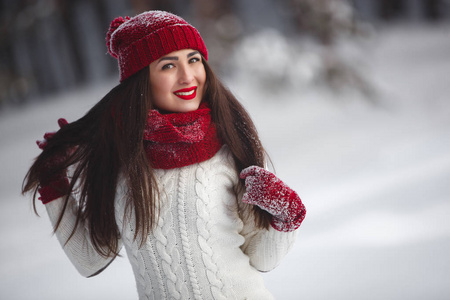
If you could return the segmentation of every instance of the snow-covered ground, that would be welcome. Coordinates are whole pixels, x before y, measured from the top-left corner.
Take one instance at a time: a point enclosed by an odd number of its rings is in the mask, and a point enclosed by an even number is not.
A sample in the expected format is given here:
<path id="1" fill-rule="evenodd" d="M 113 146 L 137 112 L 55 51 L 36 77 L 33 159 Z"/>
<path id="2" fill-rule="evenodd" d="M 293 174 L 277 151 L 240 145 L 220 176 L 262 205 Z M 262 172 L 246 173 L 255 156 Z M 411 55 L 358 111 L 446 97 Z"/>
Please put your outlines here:
<path id="1" fill-rule="evenodd" d="M 400 26 L 381 30 L 364 49 L 367 75 L 379 89 L 380 102 L 375 106 L 353 94 L 337 96 L 323 89 L 290 89 L 270 93 L 241 81 L 228 80 L 229 85 L 252 114 L 279 176 L 302 195 L 308 212 L 294 248 L 277 269 L 264 275 L 267 286 L 280 299 L 450 299 L 450 225 L 447 220 L 450 210 L 450 25 L 433 26 Z M 0 246 L 0 299 L 137 299 L 132 271 L 125 257 L 118 259 L 99 276 L 87 279 L 78 275 L 51 234 L 51 227 L 42 206 L 38 206 L 41 219 L 33 214 L 29 199 L 20 195 L 22 179 L 32 160 L 39 152 L 34 143 L 45 131 L 56 128 L 56 118 L 65 117 L 70 121 L 79 117 L 109 90 L 115 83 L 107 82 L 100 85 L 78 90 L 31 105 L 21 110 L 0 113 L 0 197 L 0 230 L 2 242 Z"/>

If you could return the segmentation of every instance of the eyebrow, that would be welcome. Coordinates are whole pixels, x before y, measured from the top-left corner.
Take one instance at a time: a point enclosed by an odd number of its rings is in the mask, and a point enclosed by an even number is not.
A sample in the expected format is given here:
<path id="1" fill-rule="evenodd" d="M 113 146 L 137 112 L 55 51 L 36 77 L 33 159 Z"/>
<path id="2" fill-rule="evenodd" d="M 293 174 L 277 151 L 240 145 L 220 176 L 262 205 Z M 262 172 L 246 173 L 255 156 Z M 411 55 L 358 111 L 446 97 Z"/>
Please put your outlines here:
<path id="1" fill-rule="evenodd" d="M 159 59 L 158 63 L 164 60 L 179 60 L 178 56 L 167 56 L 165 57 L 161 57 L 163 58 Z M 199 54 L 199 51 L 194 51 L 190 53 L 187 56 L 187 58 L 189 58 L 197 54 Z"/>
<path id="2" fill-rule="evenodd" d="M 193 56 L 200 53 L 198 52 L 200 51 L 196 51 L 189 53 L 187 56 L 188 58 Z"/>

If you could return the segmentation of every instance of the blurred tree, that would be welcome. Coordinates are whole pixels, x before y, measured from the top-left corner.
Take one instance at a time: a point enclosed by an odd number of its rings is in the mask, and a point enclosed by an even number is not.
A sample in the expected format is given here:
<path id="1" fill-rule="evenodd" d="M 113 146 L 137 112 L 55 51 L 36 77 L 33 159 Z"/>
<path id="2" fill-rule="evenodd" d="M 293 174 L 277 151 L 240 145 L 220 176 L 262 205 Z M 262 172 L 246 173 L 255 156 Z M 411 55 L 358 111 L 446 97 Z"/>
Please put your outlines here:
<path id="1" fill-rule="evenodd" d="M 436 20 L 440 19 L 444 17 L 443 10 L 440 9 L 445 5 L 442 0 L 422 0 L 422 2 L 425 7 L 425 10 L 424 8 L 426 18 L 432 20 Z M 447 0 L 447 5 L 449 5 L 448 1 Z"/>
<path id="2" fill-rule="evenodd" d="M 301 35 L 311 36 L 324 46 L 321 52 L 321 60 L 319 76 L 328 86 L 334 89 L 351 88 L 361 91 L 367 96 L 372 96 L 373 92 L 369 82 L 365 79 L 363 74 L 359 71 L 357 66 L 351 61 L 346 60 L 335 45 L 341 36 L 356 36 L 361 33 L 359 24 L 355 18 L 354 10 L 349 1 L 345 0 L 289 0 L 289 5 L 293 14 L 298 33 Z"/>
<path id="3" fill-rule="evenodd" d="M 402 0 L 382 0 L 380 1 L 379 2 L 379 13 L 382 19 L 389 20 L 399 16 L 404 10 L 404 4 Z"/>
<path id="4" fill-rule="evenodd" d="M 420 21 L 438 21 L 450 17 L 450 0 L 352 0 L 352 3 L 357 10 L 361 17 L 373 21 L 381 21 L 405 20 Z"/>
<path id="5" fill-rule="evenodd" d="M 0 0 L 0 88 L 0 107 L 8 103 L 23 103 L 31 90 L 30 81 L 33 77 L 29 56 L 26 56 L 18 62 L 14 53 L 16 48 L 15 45 L 19 42 L 24 42 L 24 38 L 21 38 L 21 33 L 25 32 L 21 29 L 25 26 L 18 26 L 15 16 L 25 5 L 24 1 L 12 1 Z M 29 63 L 21 63 L 25 68 L 20 68 L 19 63 L 25 61 Z"/>
<path id="6" fill-rule="evenodd" d="M 233 16 L 230 1 L 224 0 L 191 0 L 191 4 L 192 20 L 187 20 L 190 22 L 201 32 L 209 51 L 209 62 L 215 69 L 220 70 L 222 65 L 230 54 L 232 46 L 240 32 L 236 27 L 237 20 Z"/>
<path id="7" fill-rule="evenodd" d="M 101 80 L 117 69 L 117 62 L 108 56 L 104 40 L 106 32 L 113 17 L 130 13 L 128 0 L 79 0 L 75 1 L 63 0 L 22 0 L 16 1 L 0 0 L 0 98 L 0 103 L 23 103 L 27 99 L 46 94 L 63 90 L 83 83 Z"/>
<path id="8" fill-rule="evenodd" d="M 74 66 L 73 70 L 75 78 L 76 83 L 84 82 L 85 73 L 87 72 L 85 67 L 83 61 L 81 50 L 77 45 L 81 45 L 81 41 L 78 36 L 78 28 L 76 27 L 75 20 L 74 8 L 76 1 L 67 1 L 57 0 L 57 6 L 59 11 L 62 17 L 63 27 L 66 32 L 66 34 L 69 38 L 68 41 L 70 45 L 69 48 L 71 58 L 74 62 Z"/>
<path id="9" fill-rule="evenodd" d="M 351 33 L 355 32 L 357 28 L 351 5 L 346 0 L 287 0 L 295 21 L 297 32 L 310 35 L 314 37 L 321 43 L 325 45 L 329 45 L 333 43 L 337 36 L 344 32 L 347 33 Z"/>
<path id="10" fill-rule="evenodd" d="M 132 16 L 143 11 L 153 9 L 167 10 L 180 15 L 199 29 L 210 51 L 209 61 L 219 72 L 229 65 L 234 47 L 249 35 L 265 28 L 274 28 L 279 36 L 278 41 L 284 45 L 289 41 L 288 36 L 312 37 L 326 50 L 304 55 L 312 57 L 310 69 L 319 67 L 317 56 L 321 56 L 321 71 L 330 82 L 341 82 L 342 78 L 353 76 L 352 82 L 361 82 L 339 57 L 335 47 L 336 41 L 343 36 L 351 36 L 359 32 L 357 15 L 368 16 L 381 22 L 402 18 L 412 20 L 437 20 L 450 17 L 450 0 L 444 0 L 241 0 L 0 0 L 0 107 L 6 103 L 24 103 L 28 99 L 103 79 L 111 74 L 117 75 L 117 62 L 108 55 L 104 40 L 106 32 L 112 19 L 118 16 Z M 259 43 L 271 44 L 260 39 Z M 260 36 L 270 36 L 276 40 L 274 34 Z M 312 74 L 310 70 L 304 73 Z"/>
<path id="11" fill-rule="evenodd" d="M 239 72 L 247 73 L 247 77 L 258 78 L 269 91 L 275 92 L 285 89 L 286 85 L 292 85 L 298 88 L 320 84 L 337 91 L 350 89 L 358 91 L 368 96 L 372 96 L 374 92 L 364 74 L 359 69 L 355 50 L 343 50 L 341 40 L 361 36 L 363 32 L 355 16 L 355 11 L 348 0 L 285 0 L 275 6 L 259 7 L 255 10 L 262 16 L 267 15 L 274 19 L 274 10 L 278 10 L 276 17 L 284 19 L 270 21 L 265 24 L 265 18 L 260 18 L 258 25 L 260 32 L 248 37 L 240 44 L 235 59 L 239 64 L 234 67 L 245 66 Z M 256 49 L 251 50 L 253 44 Z M 239 58 L 244 55 L 244 59 Z"/>

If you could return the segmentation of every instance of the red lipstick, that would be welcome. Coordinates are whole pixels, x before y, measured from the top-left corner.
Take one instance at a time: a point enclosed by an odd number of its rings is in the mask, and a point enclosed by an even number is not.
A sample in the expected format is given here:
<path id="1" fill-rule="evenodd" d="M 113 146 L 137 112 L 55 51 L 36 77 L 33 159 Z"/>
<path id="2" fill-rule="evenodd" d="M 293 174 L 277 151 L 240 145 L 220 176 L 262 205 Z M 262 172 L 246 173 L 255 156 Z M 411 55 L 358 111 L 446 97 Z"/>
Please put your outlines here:
<path id="1" fill-rule="evenodd" d="M 184 100 L 191 100 L 195 98 L 196 96 L 197 85 L 192 87 L 186 88 L 178 90 L 174 92 L 173 93 L 178 97 Z"/>

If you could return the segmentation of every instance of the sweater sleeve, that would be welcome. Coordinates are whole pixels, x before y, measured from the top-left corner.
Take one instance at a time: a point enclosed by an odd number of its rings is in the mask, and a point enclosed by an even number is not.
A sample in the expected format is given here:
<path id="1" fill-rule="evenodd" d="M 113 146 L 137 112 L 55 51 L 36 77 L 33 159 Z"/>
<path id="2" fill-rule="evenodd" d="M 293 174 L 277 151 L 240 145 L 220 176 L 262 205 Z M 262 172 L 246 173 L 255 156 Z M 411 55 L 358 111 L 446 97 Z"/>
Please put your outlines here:
<path id="1" fill-rule="evenodd" d="M 251 212 L 250 206 L 241 202 L 239 205 L 241 206 L 241 219 L 243 220 L 244 224 L 241 234 L 245 237 L 245 241 L 241 248 L 246 255 L 250 258 L 250 264 L 258 270 L 262 272 L 266 272 L 270 271 L 276 267 L 290 250 L 295 242 L 297 234 L 297 230 L 290 232 L 282 232 L 275 230 L 271 225 L 268 230 L 256 228 Z"/>
<path id="2" fill-rule="evenodd" d="M 76 222 L 76 212 L 78 208 L 76 200 L 71 196 L 70 198 L 62 220 L 55 234 L 67 256 L 72 263 L 81 275 L 85 277 L 89 277 L 97 275 L 102 271 L 113 261 L 115 257 L 104 257 L 97 253 L 91 242 L 88 228 L 83 224 L 78 224 L 78 225 L 72 237 L 68 240 L 72 232 Z M 63 198 L 59 198 L 45 205 L 49 217 L 52 224 L 55 225 L 65 204 Z M 119 239 L 119 250 L 122 245 Z"/>

